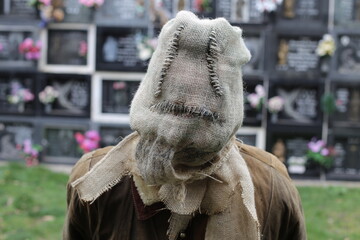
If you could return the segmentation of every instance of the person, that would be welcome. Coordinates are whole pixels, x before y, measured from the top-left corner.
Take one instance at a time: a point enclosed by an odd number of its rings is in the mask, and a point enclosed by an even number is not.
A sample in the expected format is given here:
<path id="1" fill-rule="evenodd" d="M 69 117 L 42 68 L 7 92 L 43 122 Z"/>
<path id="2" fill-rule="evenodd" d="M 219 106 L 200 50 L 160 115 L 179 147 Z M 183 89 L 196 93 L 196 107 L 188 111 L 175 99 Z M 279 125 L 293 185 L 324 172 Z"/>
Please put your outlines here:
<path id="1" fill-rule="evenodd" d="M 135 131 L 113 147 L 109 146 L 84 155 L 73 168 L 69 181 L 67 198 L 68 210 L 62 239 L 98 239 L 145 240 L 204 239 L 208 240 L 269 239 L 306 239 L 304 219 L 299 195 L 290 178 L 284 165 L 272 154 L 237 141 L 235 135 L 242 123 L 244 114 L 242 73 L 241 66 L 250 60 L 250 54 L 244 43 L 241 29 L 230 25 L 225 19 L 200 19 L 190 12 L 180 11 L 176 17 L 165 24 L 159 36 L 158 46 L 149 64 L 147 72 L 135 95 L 130 108 L 130 126 Z"/>

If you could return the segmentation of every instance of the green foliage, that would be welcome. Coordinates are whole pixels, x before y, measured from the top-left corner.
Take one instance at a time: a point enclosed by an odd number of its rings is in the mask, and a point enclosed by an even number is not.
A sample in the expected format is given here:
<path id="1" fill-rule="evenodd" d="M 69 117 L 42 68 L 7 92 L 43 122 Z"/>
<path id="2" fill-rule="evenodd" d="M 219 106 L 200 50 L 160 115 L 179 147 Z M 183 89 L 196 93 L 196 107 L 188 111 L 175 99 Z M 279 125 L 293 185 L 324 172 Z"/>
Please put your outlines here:
<path id="1" fill-rule="evenodd" d="M 323 95 L 321 99 L 321 109 L 322 109 L 324 113 L 331 114 L 333 114 L 336 110 L 335 98 L 332 93 L 327 93 Z"/>
<path id="2" fill-rule="evenodd" d="M 331 156 L 323 156 L 321 153 L 317 152 L 308 151 L 306 155 L 309 160 L 318 165 L 325 168 L 326 169 L 330 169 L 333 164 L 333 157 Z"/>

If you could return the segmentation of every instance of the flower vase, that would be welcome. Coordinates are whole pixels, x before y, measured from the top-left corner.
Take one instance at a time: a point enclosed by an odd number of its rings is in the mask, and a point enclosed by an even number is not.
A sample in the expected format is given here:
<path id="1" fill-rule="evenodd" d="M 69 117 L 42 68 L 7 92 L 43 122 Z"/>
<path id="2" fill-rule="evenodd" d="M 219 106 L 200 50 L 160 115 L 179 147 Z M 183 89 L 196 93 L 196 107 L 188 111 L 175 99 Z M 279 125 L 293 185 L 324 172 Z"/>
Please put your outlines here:
<path id="1" fill-rule="evenodd" d="M 324 167 L 320 166 L 320 181 L 326 181 L 326 172 Z"/>
<path id="2" fill-rule="evenodd" d="M 330 57 L 323 57 L 321 58 L 320 59 L 320 72 L 323 74 L 328 74 L 330 70 Z"/>
<path id="3" fill-rule="evenodd" d="M 271 116 L 271 121 L 272 123 L 276 123 L 278 120 L 278 113 L 272 113 Z"/>
<path id="4" fill-rule="evenodd" d="M 51 114 L 52 108 L 52 104 L 51 103 L 47 103 L 46 105 L 45 103 L 45 112 L 49 114 L 50 112 Z"/>
<path id="5" fill-rule="evenodd" d="M 19 104 L 18 102 L 17 108 L 19 113 L 23 113 L 25 110 L 25 103 L 24 102 L 20 102 Z"/>

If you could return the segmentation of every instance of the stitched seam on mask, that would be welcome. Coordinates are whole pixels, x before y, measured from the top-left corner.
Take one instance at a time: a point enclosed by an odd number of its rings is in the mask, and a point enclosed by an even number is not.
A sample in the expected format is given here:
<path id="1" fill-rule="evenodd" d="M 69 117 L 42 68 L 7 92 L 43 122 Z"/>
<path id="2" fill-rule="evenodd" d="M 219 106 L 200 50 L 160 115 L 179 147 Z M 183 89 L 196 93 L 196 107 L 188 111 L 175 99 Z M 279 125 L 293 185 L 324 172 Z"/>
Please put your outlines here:
<path id="1" fill-rule="evenodd" d="M 223 94 L 219 80 L 218 73 L 217 75 L 217 70 L 218 50 L 218 44 L 216 38 L 216 33 L 213 29 L 210 34 L 209 39 L 208 50 L 206 56 L 207 64 L 208 72 L 209 70 L 210 83 L 215 92 L 216 96 L 222 96 Z"/>
<path id="2" fill-rule="evenodd" d="M 175 103 L 168 101 L 162 101 L 151 106 L 150 109 L 151 111 L 155 111 L 159 113 L 170 113 L 177 116 L 183 116 L 183 115 L 200 118 L 214 122 L 224 122 L 220 117 L 218 113 L 212 111 L 204 107 L 192 106 L 188 106 L 183 103 Z"/>
<path id="3" fill-rule="evenodd" d="M 162 85 L 169 69 L 172 62 L 177 54 L 179 45 L 180 35 L 180 34 L 185 27 L 184 25 L 180 25 L 175 32 L 171 41 L 171 43 L 168 49 L 167 50 L 167 57 L 166 57 L 161 70 L 160 77 L 155 93 L 155 97 L 159 97 L 161 95 L 162 89 Z"/>

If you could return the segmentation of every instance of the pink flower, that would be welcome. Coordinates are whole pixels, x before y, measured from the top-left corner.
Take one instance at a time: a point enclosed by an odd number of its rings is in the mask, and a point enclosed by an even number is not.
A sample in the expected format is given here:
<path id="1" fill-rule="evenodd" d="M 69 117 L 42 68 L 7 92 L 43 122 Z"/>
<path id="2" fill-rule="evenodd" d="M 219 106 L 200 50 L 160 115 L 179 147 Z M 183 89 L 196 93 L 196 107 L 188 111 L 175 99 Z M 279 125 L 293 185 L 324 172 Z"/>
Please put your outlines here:
<path id="1" fill-rule="evenodd" d="M 117 90 L 121 90 L 126 88 L 126 83 L 121 81 L 117 81 L 119 82 L 114 82 L 113 85 L 113 89 Z"/>
<path id="2" fill-rule="evenodd" d="M 258 84 L 255 88 L 255 92 L 260 96 L 258 97 L 264 97 L 265 95 L 265 90 L 263 86 L 259 84 L 259 86 Z"/>
<path id="3" fill-rule="evenodd" d="M 105 0 L 95 0 L 96 5 L 99 6 L 103 5 L 104 1 Z"/>
<path id="4" fill-rule="evenodd" d="M 50 5 L 52 0 L 39 0 L 39 2 L 40 2 L 46 6 L 49 6 Z"/>
<path id="5" fill-rule="evenodd" d="M 85 151 L 83 152 L 89 152 L 97 148 L 98 148 L 98 143 L 97 141 L 93 141 L 89 139 L 86 139 L 81 143 L 80 147 Z"/>
<path id="6" fill-rule="evenodd" d="M 79 55 L 81 56 L 85 56 L 87 55 L 88 47 L 87 43 L 86 41 L 82 41 L 80 42 Z"/>
<path id="7" fill-rule="evenodd" d="M 86 137 L 87 138 L 88 138 L 93 141 L 99 141 L 100 139 L 100 137 L 97 131 L 93 130 L 89 130 L 91 131 L 87 131 L 85 135 Z"/>
<path id="8" fill-rule="evenodd" d="M 75 138 L 78 143 L 80 144 L 85 140 L 85 136 L 79 132 L 76 132 L 75 134 Z"/>
<path id="9" fill-rule="evenodd" d="M 259 95 L 255 93 L 252 93 L 247 96 L 247 100 L 248 100 L 250 104 L 253 108 L 257 108 L 259 106 L 261 99 Z"/>

